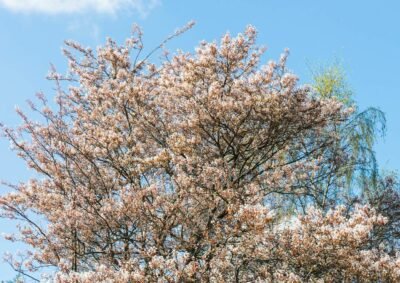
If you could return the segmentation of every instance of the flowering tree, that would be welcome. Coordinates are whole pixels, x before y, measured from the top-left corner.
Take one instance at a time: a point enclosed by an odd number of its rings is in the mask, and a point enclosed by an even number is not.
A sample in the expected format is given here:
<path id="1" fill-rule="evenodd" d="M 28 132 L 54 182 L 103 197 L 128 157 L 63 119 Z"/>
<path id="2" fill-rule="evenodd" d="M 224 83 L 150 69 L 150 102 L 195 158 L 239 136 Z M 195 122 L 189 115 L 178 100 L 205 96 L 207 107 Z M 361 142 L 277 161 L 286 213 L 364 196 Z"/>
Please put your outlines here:
<path id="1" fill-rule="evenodd" d="M 143 46 L 139 29 L 121 47 L 111 40 L 95 52 L 72 42 L 68 43 L 69 75 L 50 74 L 58 86 L 55 108 L 40 94 L 41 107 L 31 104 L 31 109 L 42 115 L 42 122 L 35 122 L 19 111 L 24 123 L 19 129 L 4 128 L 4 132 L 20 156 L 41 176 L 12 187 L 16 190 L 0 198 L 2 216 L 23 221 L 18 235 L 10 235 L 8 239 L 22 241 L 33 247 L 25 264 L 27 270 L 34 271 L 43 266 L 54 266 L 58 269 L 54 279 L 58 282 L 219 282 L 337 280 L 399 280 L 400 262 L 396 255 L 387 255 L 383 246 L 372 249 L 370 243 L 374 228 L 385 225 L 386 219 L 367 206 L 358 206 L 349 211 L 340 206 L 327 212 L 312 207 L 304 214 L 282 217 L 271 206 L 274 194 L 305 195 L 310 193 L 309 183 L 316 184 L 327 176 L 325 168 L 334 175 L 345 159 L 326 154 L 338 145 L 338 133 L 332 129 L 346 122 L 353 109 L 334 97 L 317 96 L 310 87 L 298 85 L 296 77 L 285 68 L 287 52 L 277 61 L 260 66 L 259 61 L 264 50 L 255 46 L 256 30 L 249 26 L 245 32 L 233 38 L 227 33 L 219 44 L 202 42 L 194 54 L 181 52 L 171 57 L 167 56 L 158 67 L 140 56 Z M 68 88 L 63 87 L 63 81 L 69 83 Z"/>

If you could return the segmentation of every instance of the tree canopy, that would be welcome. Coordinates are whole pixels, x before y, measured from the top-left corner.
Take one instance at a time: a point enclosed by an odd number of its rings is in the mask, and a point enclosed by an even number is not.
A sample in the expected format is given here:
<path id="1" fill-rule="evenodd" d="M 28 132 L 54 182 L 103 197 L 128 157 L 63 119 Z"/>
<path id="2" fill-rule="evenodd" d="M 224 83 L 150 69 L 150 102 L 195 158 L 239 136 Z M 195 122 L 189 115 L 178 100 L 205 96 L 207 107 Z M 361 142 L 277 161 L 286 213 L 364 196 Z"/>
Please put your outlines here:
<path id="1" fill-rule="evenodd" d="M 287 52 L 276 62 L 260 63 L 264 50 L 256 45 L 256 30 L 251 26 L 238 36 L 224 35 L 219 42 L 201 42 L 194 53 L 165 54 L 160 64 L 152 64 L 148 56 L 142 56 L 142 34 L 138 27 L 122 46 L 110 39 L 95 51 L 70 41 L 64 52 L 68 59 L 69 73 L 63 76 L 54 71 L 51 75 L 57 86 L 56 105 L 50 104 L 42 94 L 38 96 L 41 105 L 30 103 L 31 109 L 43 116 L 39 122 L 19 111 L 24 123 L 17 129 L 2 127 L 15 150 L 39 176 L 14 186 L 14 191 L 0 198 L 1 216 L 22 221 L 19 232 L 8 239 L 22 241 L 32 247 L 27 256 L 23 272 L 27 274 L 48 266 L 56 267 L 55 282 L 283 282 L 324 281 L 365 282 L 369 281 L 392 282 L 400 280 L 400 260 L 393 240 L 397 237 L 394 229 L 398 214 L 380 192 L 388 189 L 397 197 L 395 179 L 379 177 L 372 146 L 376 135 L 384 131 L 384 114 L 376 109 L 358 111 L 339 72 L 331 70 L 316 75 L 312 85 L 299 85 L 297 76 L 286 68 Z M 10 258 L 10 263 L 17 267 L 19 263 Z"/>

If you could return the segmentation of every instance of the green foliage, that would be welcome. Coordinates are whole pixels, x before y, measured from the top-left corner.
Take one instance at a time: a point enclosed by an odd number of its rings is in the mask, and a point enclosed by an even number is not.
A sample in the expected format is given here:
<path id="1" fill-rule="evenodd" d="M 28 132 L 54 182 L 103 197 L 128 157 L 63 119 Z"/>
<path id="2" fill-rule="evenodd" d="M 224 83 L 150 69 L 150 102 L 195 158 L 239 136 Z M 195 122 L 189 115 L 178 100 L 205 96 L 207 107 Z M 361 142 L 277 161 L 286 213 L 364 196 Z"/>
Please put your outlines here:
<path id="1" fill-rule="evenodd" d="M 339 138 L 337 148 L 346 149 L 347 162 L 338 169 L 336 185 L 340 187 L 344 186 L 347 190 L 349 196 L 355 193 L 350 188 L 354 188 L 355 183 L 359 184 L 356 194 L 363 194 L 364 183 L 369 183 L 371 187 L 376 187 L 378 172 L 378 166 L 375 155 L 374 148 L 377 138 L 385 136 L 386 126 L 386 121 L 385 114 L 380 110 L 373 107 L 360 111 L 354 99 L 354 94 L 347 82 L 344 69 L 340 64 L 336 63 L 330 66 L 321 67 L 316 71 L 312 71 L 312 84 L 316 95 L 325 98 L 336 98 L 348 107 L 352 107 L 354 111 L 350 117 L 347 123 L 333 129 L 337 134 Z"/>
<path id="2" fill-rule="evenodd" d="M 349 145 L 351 154 L 350 157 L 354 162 L 351 163 L 352 166 L 346 171 L 347 183 L 350 185 L 357 170 L 360 174 L 359 177 L 359 181 L 363 182 L 369 179 L 376 187 L 376 180 L 378 172 L 378 167 L 373 147 L 378 136 L 384 136 L 386 128 L 385 129 L 386 121 L 385 116 L 383 112 L 376 108 L 371 107 L 361 112 L 355 112 L 350 121 L 342 131 L 345 142 Z"/>
<path id="3" fill-rule="evenodd" d="M 312 71 L 312 84 L 317 94 L 323 98 L 330 98 L 335 97 L 347 106 L 350 106 L 354 103 L 353 98 L 353 93 L 348 85 L 346 80 L 346 76 L 343 68 L 337 63 L 326 67 L 321 67 L 316 71 Z"/>
<path id="4" fill-rule="evenodd" d="M 347 81 L 344 69 L 339 63 L 328 66 L 324 66 L 312 71 L 312 86 L 316 97 L 337 99 L 347 108 L 351 108 L 353 111 L 344 123 L 331 125 L 318 135 L 328 136 L 333 134 L 338 138 L 335 142 L 327 146 L 321 153 L 328 162 L 319 167 L 318 172 L 305 180 L 299 180 L 297 187 L 299 194 L 284 194 L 271 196 L 268 200 L 270 205 L 275 208 L 280 217 L 294 214 L 299 210 L 304 212 L 310 204 L 319 206 L 323 209 L 328 209 L 337 204 L 343 204 L 351 206 L 355 200 L 366 197 L 373 190 L 379 190 L 379 169 L 374 150 L 377 139 L 385 135 L 386 127 L 385 114 L 379 109 L 372 107 L 360 111 L 354 98 L 354 94 Z M 287 154 L 296 156 L 304 154 L 303 150 L 294 149 Z M 283 158 L 294 158 L 291 156 L 283 155 Z M 318 136 L 312 138 L 318 140 Z M 305 145 L 305 151 L 309 150 Z"/>

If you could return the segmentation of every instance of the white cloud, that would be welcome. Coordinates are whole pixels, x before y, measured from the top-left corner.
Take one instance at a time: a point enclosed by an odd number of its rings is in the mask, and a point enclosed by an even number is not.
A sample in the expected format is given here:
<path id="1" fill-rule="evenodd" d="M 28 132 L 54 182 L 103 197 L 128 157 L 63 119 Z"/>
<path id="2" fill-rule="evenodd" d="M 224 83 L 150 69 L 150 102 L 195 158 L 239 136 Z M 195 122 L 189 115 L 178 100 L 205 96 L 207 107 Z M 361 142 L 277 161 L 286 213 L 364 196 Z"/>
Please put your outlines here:
<path id="1" fill-rule="evenodd" d="M 137 12 L 142 16 L 146 16 L 152 8 L 160 4 L 160 0 L 0 0 L 0 5 L 15 12 L 23 12 L 28 13 L 32 12 L 36 13 L 55 14 L 67 14 L 87 12 L 94 12 L 104 14 L 114 14 L 119 11 L 128 10 Z"/>

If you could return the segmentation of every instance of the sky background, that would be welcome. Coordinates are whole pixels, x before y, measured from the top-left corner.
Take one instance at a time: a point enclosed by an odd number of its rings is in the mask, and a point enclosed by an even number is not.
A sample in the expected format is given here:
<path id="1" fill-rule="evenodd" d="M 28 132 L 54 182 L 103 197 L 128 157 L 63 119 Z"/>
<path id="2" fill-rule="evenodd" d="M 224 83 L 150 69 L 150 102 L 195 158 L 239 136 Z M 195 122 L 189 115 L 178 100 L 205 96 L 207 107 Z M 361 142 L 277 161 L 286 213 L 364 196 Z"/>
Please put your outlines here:
<path id="1" fill-rule="evenodd" d="M 129 36 L 132 24 L 137 23 L 143 28 L 145 45 L 150 49 L 157 45 L 177 28 L 192 20 L 197 21 L 194 28 L 168 44 L 168 49 L 172 51 L 178 48 L 190 52 L 202 40 L 218 40 L 227 30 L 234 34 L 243 31 L 246 25 L 253 24 L 259 31 L 258 43 L 268 48 L 264 63 L 271 59 L 277 59 L 286 46 L 292 51 L 287 65 L 306 83 L 310 78 L 310 66 L 330 63 L 338 59 L 346 71 L 349 83 L 361 110 L 371 106 L 378 107 L 387 114 L 387 135 L 375 146 L 381 169 L 398 170 L 400 166 L 399 140 L 400 136 L 400 79 L 398 69 L 400 65 L 400 1 L 396 0 L 337 0 L 333 1 L 305 0 L 249 0 L 203 0 L 199 1 L 165 0 L 0 0 L 0 122 L 14 127 L 20 122 L 15 112 L 15 107 L 26 108 L 26 100 L 33 99 L 36 92 L 43 91 L 50 100 L 54 95 L 53 84 L 45 80 L 51 62 L 60 71 L 65 71 L 66 61 L 61 52 L 64 39 L 73 39 L 87 46 L 95 47 L 104 43 L 106 37 L 111 37 L 122 43 L 125 37 Z M 0 143 L 0 179 L 11 182 L 23 181 L 33 174 L 27 170 L 25 164 L 10 151 L 8 142 L 1 138 Z M 12 270 L 5 264 L 0 262 L 0 281 L 14 278 Z M 0 253 L 17 251 L 22 246 L 11 244 L 0 238 Z M 0 219 L 0 232 L 11 232 L 14 224 Z"/>

